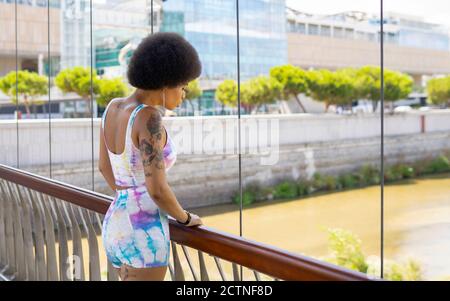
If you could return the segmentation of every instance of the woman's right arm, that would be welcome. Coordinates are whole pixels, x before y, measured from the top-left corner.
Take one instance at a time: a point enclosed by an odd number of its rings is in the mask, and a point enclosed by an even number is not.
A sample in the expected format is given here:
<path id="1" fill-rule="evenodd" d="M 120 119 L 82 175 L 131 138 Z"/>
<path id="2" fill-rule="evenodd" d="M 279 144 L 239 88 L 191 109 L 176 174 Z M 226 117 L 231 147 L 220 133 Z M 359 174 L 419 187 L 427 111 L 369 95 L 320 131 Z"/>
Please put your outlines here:
<path id="1" fill-rule="evenodd" d="M 162 119 L 158 111 L 154 108 L 148 106 L 142 109 L 136 124 L 138 133 L 139 147 L 145 175 L 145 181 L 148 192 L 157 205 L 171 216 L 177 220 L 183 222 L 187 220 L 188 216 L 177 200 L 175 195 L 167 182 L 163 152 L 164 142 L 167 138 L 162 125 Z"/>

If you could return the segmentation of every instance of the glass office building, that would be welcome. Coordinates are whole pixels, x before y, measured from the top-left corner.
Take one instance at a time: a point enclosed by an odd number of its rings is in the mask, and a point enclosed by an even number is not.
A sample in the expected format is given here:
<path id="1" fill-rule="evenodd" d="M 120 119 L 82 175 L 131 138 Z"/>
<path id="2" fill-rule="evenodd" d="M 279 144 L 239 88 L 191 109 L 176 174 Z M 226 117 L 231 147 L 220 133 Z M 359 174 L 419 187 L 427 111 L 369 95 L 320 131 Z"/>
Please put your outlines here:
<path id="1" fill-rule="evenodd" d="M 193 44 L 199 53 L 203 66 L 202 79 L 222 80 L 228 78 L 237 79 L 237 73 L 236 10 L 236 1 L 232 0 L 219 1 L 213 0 L 197 0 L 193 1 L 175 0 L 168 0 L 163 2 L 163 19 L 160 31 L 171 31 L 180 33 Z M 262 74 L 267 75 L 271 67 L 287 63 L 285 0 L 248 0 L 240 2 L 239 28 L 240 32 L 240 57 L 241 79 L 247 79 Z"/>
<path id="2" fill-rule="evenodd" d="M 4 0 L 0 0 L 0 3 L 5 3 L 14 4 L 17 2 L 18 5 L 25 5 L 39 7 L 47 7 L 49 2 L 50 3 L 50 7 L 55 8 L 60 8 L 61 6 L 61 0 Z"/>
<path id="3" fill-rule="evenodd" d="M 221 107 L 214 99 L 214 92 L 218 84 L 227 79 L 237 80 L 237 39 L 236 0 L 226 0 L 148 0 L 92 0 L 92 26 L 90 12 L 91 0 L 65 0 L 57 1 L 51 0 L 51 6 L 60 8 L 60 38 L 59 53 L 52 65 L 54 75 L 63 69 L 78 66 L 90 66 L 91 60 L 98 74 L 105 77 L 126 77 L 126 68 L 130 57 L 142 38 L 151 33 L 151 6 L 153 2 L 153 31 L 179 32 L 197 49 L 202 62 L 201 87 L 204 93 L 200 100 L 196 103 L 196 108 L 206 114 L 223 111 Z M 240 70 L 241 82 L 259 75 L 268 75 L 271 67 L 287 63 L 286 14 L 285 0 L 240 0 L 239 15 L 240 45 Z M 21 1 L 17 4 L 44 7 L 47 2 L 37 0 Z M 14 1 L 0 0 L 0 2 L 13 3 Z M 90 33 L 92 28 L 92 46 Z"/>

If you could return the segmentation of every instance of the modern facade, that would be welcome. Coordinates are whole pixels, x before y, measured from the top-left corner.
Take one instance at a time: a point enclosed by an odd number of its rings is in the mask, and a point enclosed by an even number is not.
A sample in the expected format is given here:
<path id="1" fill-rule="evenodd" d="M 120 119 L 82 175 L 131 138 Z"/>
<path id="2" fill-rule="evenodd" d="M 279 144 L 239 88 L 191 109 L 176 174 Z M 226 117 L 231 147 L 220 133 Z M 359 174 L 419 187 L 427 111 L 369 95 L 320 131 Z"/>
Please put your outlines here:
<path id="1" fill-rule="evenodd" d="M 338 68 L 380 64 L 379 49 L 379 17 L 362 12 L 353 11 L 329 15 L 312 15 L 286 7 L 285 0 L 240 0 L 239 12 L 240 54 L 240 76 L 241 82 L 259 75 L 267 75 L 271 67 L 288 63 L 307 69 L 314 68 L 325 68 L 333 70 Z M 143 37 L 152 32 L 151 0 L 92 0 L 92 22 L 93 46 L 90 39 L 90 0 L 50 0 L 50 48 L 52 75 L 65 68 L 76 66 L 91 66 L 91 57 L 98 74 L 106 77 L 125 76 L 128 60 Z M 222 105 L 214 100 L 215 88 L 225 79 L 237 79 L 237 56 L 236 1 L 232 0 L 153 0 L 153 30 L 178 32 L 191 42 L 199 53 L 203 68 L 200 83 L 204 93 L 200 100 L 192 102 L 200 114 L 222 114 Z M 391 13 L 385 13 L 385 67 L 408 73 L 415 79 L 416 85 L 424 86 L 427 76 L 450 73 L 450 42 L 448 29 L 425 21 L 421 18 Z M 47 0 L 18 0 L 18 68 L 48 74 Z M 15 0 L 0 0 L 0 26 L 6 30 L 0 37 L 0 77 L 15 68 Z M 76 97 L 52 93 L 52 97 L 58 100 L 76 101 Z M 189 103 L 180 112 L 188 112 L 193 108 Z M 79 102 L 78 112 L 84 110 L 83 102 Z M 10 102 L 4 96 L 0 95 L 0 102 Z M 233 112 L 225 108 L 225 114 Z"/>
<path id="2" fill-rule="evenodd" d="M 43 74 L 47 72 L 48 44 L 48 33 L 47 0 L 17 0 L 17 52 L 18 56 L 17 63 L 19 70 L 27 70 L 36 72 Z M 2 31 L 0 35 L 0 76 L 3 76 L 9 72 L 16 69 L 16 51 L 15 0 L 0 0 L 0 27 Z M 50 0 L 50 57 L 57 57 L 61 54 L 60 43 L 60 37 L 61 29 L 59 1 Z"/>
<path id="3" fill-rule="evenodd" d="M 50 52 L 52 70 L 56 67 L 59 61 L 61 54 L 61 40 L 60 1 L 50 0 L 50 9 L 48 12 L 47 1 L 31 0 L 17 0 L 17 24 L 16 21 L 15 0 L 0 0 L 0 77 L 16 70 L 16 66 L 20 70 L 26 70 L 44 75 L 48 74 L 49 70 L 49 61 L 48 57 Z M 14 118 L 15 106 L 8 97 L 0 91 L 0 118 Z M 37 115 L 45 111 L 44 106 L 37 106 Z M 52 104 L 51 108 L 52 112 L 57 112 L 60 110 Z M 47 33 L 50 29 L 50 41 Z M 50 27 L 49 29 L 48 22 L 50 22 Z"/>
<path id="4" fill-rule="evenodd" d="M 343 67 L 357 67 L 365 65 L 380 65 L 379 49 L 380 37 L 380 17 L 361 12 L 353 11 L 330 15 L 313 15 L 287 8 L 287 23 L 288 57 L 289 63 L 305 68 L 320 68 L 335 69 Z M 386 68 L 389 68 L 410 74 L 418 86 L 423 86 L 428 75 L 445 74 L 450 72 L 450 41 L 448 28 L 427 22 L 421 18 L 394 13 L 385 13 L 384 35 L 385 47 L 384 56 Z"/>
<path id="5" fill-rule="evenodd" d="M 50 0 L 50 45 L 52 70 L 51 75 L 55 76 L 60 70 L 76 66 L 91 66 L 91 52 L 94 66 L 98 74 L 108 77 L 124 76 L 126 71 L 126 64 L 134 49 L 142 38 L 151 33 L 151 0 L 92 0 L 92 23 L 93 45 L 91 45 L 91 27 L 90 0 Z M 18 12 L 18 69 L 33 71 L 43 75 L 49 75 L 47 59 L 48 50 L 47 21 L 47 0 L 23 1 L 19 0 L 17 4 Z M 4 24 L 8 34 L 0 36 L 0 76 L 16 69 L 15 46 L 15 0 L 0 0 L 0 22 Z M 60 109 L 55 111 L 55 116 L 72 116 L 73 112 L 83 112 L 86 108 L 85 103 L 76 95 L 62 95 L 59 90 L 52 89 L 52 98 L 56 103 L 60 103 Z M 11 106 L 9 99 L 0 93 L 0 114 L 5 118 L 14 118 L 15 106 Z M 154 16 L 154 30 L 158 31 L 161 7 L 161 0 L 153 0 Z M 37 106 L 38 116 L 45 114 L 44 106 Z"/>
<path id="6" fill-rule="evenodd" d="M 230 1 L 198 0 L 194 1 L 168 0 L 163 3 L 163 16 L 162 31 L 177 31 L 192 43 L 199 53 L 203 68 L 202 79 L 221 80 L 228 78 L 237 79 L 236 1 Z M 241 1 L 239 9 L 240 29 L 240 70 L 241 78 L 245 79 L 262 74 L 267 74 L 272 66 L 287 63 L 287 54 L 285 12 L 285 0 L 249 0 Z"/>
<path id="7" fill-rule="evenodd" d="M 111 77 L 118 76 L 126 78 L 126 70 L 128 62 L 134 50 L 142 39 L 152 32 L 151 0 L 137 0 L 127 1 L 109 0 L 96 3 L 93 9 L 93 27 L 95 46 L 95 67 L 100 75 Z M 161 21 L 161 0 L 157 1 L 153 0 L 153 32 L 159 31 L 159 25 Z"/>
<path id="8" fill-rule="evenodd" d="M 65 0 L 62 5 L 64 26 L 63 49 L 61 60 L 61 68 L 77 66 L 91 66 L 91 50 L 94 57 L 94 67 L 100 75 L 112 77 L 125 75 L 127 58 L 131 56 L 133 50 L 142 38 L 151 33 L 151 0 L 131 0 L 127 1 L 115 0 L 93 0 L 92 5 L 92 24 L 93 44 L 91 48 L 90 35 L 90 0 L 79 0 L 69 1 Z M 154 24 L 156 28 L 161 5 L 161 1 L 154 0 Z"/>
<path id="9" fill-rule="evenodd" d="M 173 31 L 181 34 L 195 46 L 202 62 L 202 72 L 200 80 L 201 86 L 207 92 L 197 105 L 197 109 L 201 109 L 203 114 L 214 114 L 221 109 L 221 104 L 211 101 L 211 94 L 220 82 L 227 78 L 237 80 L 237 60 L 236 1 L 230 0 L 223 1 L 207 0 L 184 1 L 180 0 L 168 0 L 163 3 L 163 18 L 160 31 Z M 240 49 L 240 73 L 241 81 L 260 75 L 267 75 L 271 67 L 287 63 L 286 19 L 285 0 L 247 0 L 240 2 L 239 13 Z"/>

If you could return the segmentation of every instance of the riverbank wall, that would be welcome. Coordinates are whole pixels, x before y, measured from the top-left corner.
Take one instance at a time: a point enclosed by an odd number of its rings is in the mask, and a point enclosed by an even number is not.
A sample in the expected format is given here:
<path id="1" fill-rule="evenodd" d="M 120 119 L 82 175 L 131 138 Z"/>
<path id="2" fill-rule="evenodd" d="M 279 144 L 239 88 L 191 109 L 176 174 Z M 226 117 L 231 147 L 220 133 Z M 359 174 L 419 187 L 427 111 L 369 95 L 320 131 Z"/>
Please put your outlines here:
<path id="1" fill-rule="evenodd" d="M 167 175 L 170 184 L 181 204 L 187 208 L 193 208 L 231 202 L 231 198 L 239 188 L 239 148 L 241 158 L 242 184 L 256 181 L 266 185 L 272 185 L 284 179 L 310 178 L 315 172 L 335 175 L 357 169 L 365 164 L 380 165 L 381 145 L 381 129 L 380 116 L 375 114 L 349 115 L 321 114 L 287 114 L 283 115 L 261 115 L 241 116 L 240 122 L 236 116 L 213 116 L 175 117 L 165 118 L 164 123 L 174 142 L 178 155 L 177 161 Z M 52 178 L 78 186 L 113 195 L 97 168 L 100 136 L 100 119 L 95 118 L 91 129 L 91 119 L 52 119 L 50 125 L 48 120 L 21 120 L 17 125 L 15 121 L 0 121 L 0 145 L 1 163 L 50 177 L 50 160 Z M 417 111 L 385 115 L 384 138 L 384 154 L 385 164 L 406 163 L 433 157 L 450 150 L 450 109 L 422 112 Z"/>

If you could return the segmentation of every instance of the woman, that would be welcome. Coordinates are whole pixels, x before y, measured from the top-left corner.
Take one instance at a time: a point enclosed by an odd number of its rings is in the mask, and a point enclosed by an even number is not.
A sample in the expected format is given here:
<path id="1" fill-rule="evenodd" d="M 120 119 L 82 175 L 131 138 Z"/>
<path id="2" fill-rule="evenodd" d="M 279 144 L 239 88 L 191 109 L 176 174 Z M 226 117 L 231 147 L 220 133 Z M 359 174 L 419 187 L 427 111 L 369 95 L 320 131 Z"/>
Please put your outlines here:
<path id="1" fill-rule="evenodd" d="M 172 216 L 179 223 L 189 226 L 202 225 L 201 219 L 196 215 L 182 209 L 166 180 L 166 171 L 170 169 L 176 160 L 176 152 L 174 144 L 162 123 L 162 118 L 156 106 L 162 106 L 171 111 L 183 101 L 187 84 L 201 74 L 201 65 L 196 50 L 180 35 L 173 33 L 156 33 L 145 38 L 136 49 L 130 61 L 127 73 L 129 83 L 137 89 L 133 94 L 125 98 L 118 98 L 111 100 L 102 116 L 100 139 L 99 169 L 111 188 L 116 191 L 115 197 L 106 214 L 103 224 L 102 238 L 107 257 L 120 276 L 121 280 L 164 280 L 170 255 L 170 241 L 168 215 Z"/>

